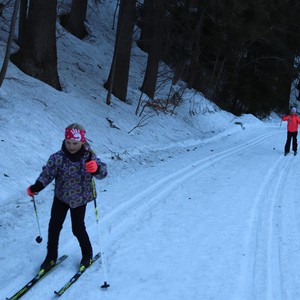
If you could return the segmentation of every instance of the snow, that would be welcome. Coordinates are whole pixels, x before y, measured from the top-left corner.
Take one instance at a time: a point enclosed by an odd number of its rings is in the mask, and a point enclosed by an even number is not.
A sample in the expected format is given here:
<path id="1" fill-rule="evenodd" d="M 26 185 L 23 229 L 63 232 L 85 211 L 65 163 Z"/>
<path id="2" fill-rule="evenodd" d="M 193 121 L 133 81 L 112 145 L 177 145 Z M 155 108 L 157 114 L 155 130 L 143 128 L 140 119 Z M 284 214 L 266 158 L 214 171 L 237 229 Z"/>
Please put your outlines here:
<path id="1" fill-rule="evenodd" d="M 27 186 L 34 183 L 49 156 L 60 149 L 66 125 L 75 122 L 83 123 L 87 130 L 87 138 L 99 157 L 108 165 L 109 177 L 97 182 L 99 222 L 97 227 L 93 203 L 88 205 L 86 223 L 95 253 L 102 250 L 105 264 L 96 262 L 63 297 L 81 299 L 133 300 L 137 299 L 186 300 L 192 299 L 203 300 L 290 300 L 300 299 L 300 233 L 300 208 L 297 193 L 300 172 L 298 156 L 282 156 L 286 135 L 286 125 L 273 113 L 268 120 L 261 121 L 250 115 L 237 117 L 220 109 L 193 91 L 186 92 L 182 103 L 174 115 L 158 113 L 148 108 L 140 118 L 135 113 L 147 57 L 137 47 L 133 48 L 128 97 L 129 105 L 112 97 L 112 106 L 105 105 L 106 93 L 103 84 L 109 73 L 115 33 L 111 28 L 116 1 L 103 1 L 98 11 L 91 2 L 89 7 L 88 24 L 91 35 L 83 41 L 74 38 L 58 25 L 58 48 L 59 72 L 64 91 L 59 92 L 37 80 L 26 75 L 10 63 L 5 81 L 0 89 L 0 181 L 1 185 L 0 204 L 0 298 L 10 297 L 36 273 L 46 253 L 47 231 L 53 195 L 53 183 L 36 196 L 38 214 L 43 240 L 40 245 L 35 242 L 38 231 L 33 205 L 26 193 Z M 55 299 L 54 290 L 58 290 L 76 271 L 81 258 L 78 243 L 72 234 L 69 215 L 61 233 L 59 253 L 69 255 L 66 262 L 21 298 L 33 300 Z M 111 285 L 106 291 L 99 288 L 105 280 Z M 112 120 L 119 129 L 109 127 L 107 119 Z M 4 49 L 5 41 L 1 38 L 0 46 Z M 162 97 L 167 95 L 168 86 L 162 93 Z M 101 248 L 99 242 L 98 228 L 100 233 Z M 137 126 L 142 121 L 143 126 Z"/>

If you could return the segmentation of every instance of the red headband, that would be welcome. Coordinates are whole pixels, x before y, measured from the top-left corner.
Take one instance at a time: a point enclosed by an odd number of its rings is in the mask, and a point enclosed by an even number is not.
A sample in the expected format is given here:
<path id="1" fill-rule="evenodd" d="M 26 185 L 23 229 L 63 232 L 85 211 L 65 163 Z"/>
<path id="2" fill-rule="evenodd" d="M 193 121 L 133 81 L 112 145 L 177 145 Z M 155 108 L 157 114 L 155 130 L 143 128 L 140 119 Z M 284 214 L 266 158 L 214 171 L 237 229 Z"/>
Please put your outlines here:
<path id="1" fill-rule="evenodd" d="M 78 129 L 74 128 L 66 128 L 65 133 L 65 139 L 70 139 L 82 142 L 84 142 L 86 141 L 85 136 L 85 131 L 83 130 Z"/>

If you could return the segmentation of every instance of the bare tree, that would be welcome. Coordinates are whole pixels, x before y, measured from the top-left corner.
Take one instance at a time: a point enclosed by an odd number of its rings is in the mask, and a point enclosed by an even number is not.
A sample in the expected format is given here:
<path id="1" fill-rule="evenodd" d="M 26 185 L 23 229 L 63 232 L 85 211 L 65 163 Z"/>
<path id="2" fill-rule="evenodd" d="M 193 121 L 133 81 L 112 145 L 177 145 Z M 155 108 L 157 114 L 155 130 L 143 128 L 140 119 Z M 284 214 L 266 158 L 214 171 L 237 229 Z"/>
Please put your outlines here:
<path id="1" fill-rule="evenodd" d="M 61 22 L 64 27 L 72 34 L 80 39 L 83 39 L 87 33 L 85 28 L 84 23 L 86 17 L 87 5 L 87 0 L 73 0 L 71 8 L 70 13 L 65 15 L 61 18 Z"/>
<path id="2" fill-rule="evenodd" d="M 2 16 L 2 12 L 4 8 L 4 4 L 0 3 L 0 16 Z"/>
<path id="3" fill-rule="evenodd" d="M 12 42 L 13 42 L 13 38 L 16 21 L 19 8 L 20 4 L 20 0 L 16 0 L 15 4 L 12 18 L 11 23 L 9 36 L 7 45 L 6 50 L 5 58 L 4 59 L 0 74 L 0 85 L 1 87 L 4 80 L 8 65 Z"/>
<path id="4" fill-rule="evenodd" d="M 144 14 L 143 19 L 142 26 L 147 33 L 148 34 L 144 36 L 146 40 L 141 41 L 145 49 L 148 49 L 148 58 L 146 70 L 143 83 L 141 89 L 142 92 L 146 94 L 149 98 L 153 99 L 154 97 L 157 79 L 158 73 L 159 63 L 161 59 L 162 54 L 163 26 L 165 12 L 164 11 L 164 0 L 149 0 L 144 2 Z"/>
<path id="5" fill-rule="evenodd" d="M 21 0 L 20 7 L 19 22 L 19 26 L 18 43 L 21 48 L 24 44 L 25 34 L 25 30 L 26 26 L 27 16 L 28 0 Z"/>
<path id="6" fill-rule="evenodd" d="M 108 94 L 106 102 L 109 106 L 110 102 L 110 95 L 112 94 L 118 98 L 122 101 L 126 101 L 128 82 L 129 71 L 130 61 L 132 42 L 132 38 L 133 30 L 135 23 L 135 10 L 136 0 L 120 0 L 119 14 L 114 53 L 110 73 L 107 81 L 104 86 L 108 90 Z"/>
<path id="7" fill-rule="evenodd" d="M 61 86 L 59 81 L 57 69 L 56 29 L 56 10 L 57 0 L 31 0 L 29 4 L 28 15 L 23 24 L 25 24 L 25 29 L 23 27 L 22 36 L 18 38 L 22 41 L 20 45 L 20 50 L 15 54 L 11 56 L 12 61 L 25 73 L 47 83 L 58 90 L 61 90 Z"/>

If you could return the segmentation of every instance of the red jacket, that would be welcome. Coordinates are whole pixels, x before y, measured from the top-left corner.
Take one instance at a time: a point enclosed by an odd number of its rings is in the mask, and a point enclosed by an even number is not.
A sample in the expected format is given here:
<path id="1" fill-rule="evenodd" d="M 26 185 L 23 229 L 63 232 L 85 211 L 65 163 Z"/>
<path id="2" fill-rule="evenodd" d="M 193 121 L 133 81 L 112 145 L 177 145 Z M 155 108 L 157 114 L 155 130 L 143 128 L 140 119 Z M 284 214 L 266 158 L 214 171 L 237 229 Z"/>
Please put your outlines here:
<path id="1" fill-rule="evenodd" d="M 283 122 L 284 121 L 288 121 L 287 126 L 287 130 L 290 132 L 297 132 L 298 130 L 298 124 L 300 124 L 300 117 L 295 114 L 292 114 L 282 117 Z"/>

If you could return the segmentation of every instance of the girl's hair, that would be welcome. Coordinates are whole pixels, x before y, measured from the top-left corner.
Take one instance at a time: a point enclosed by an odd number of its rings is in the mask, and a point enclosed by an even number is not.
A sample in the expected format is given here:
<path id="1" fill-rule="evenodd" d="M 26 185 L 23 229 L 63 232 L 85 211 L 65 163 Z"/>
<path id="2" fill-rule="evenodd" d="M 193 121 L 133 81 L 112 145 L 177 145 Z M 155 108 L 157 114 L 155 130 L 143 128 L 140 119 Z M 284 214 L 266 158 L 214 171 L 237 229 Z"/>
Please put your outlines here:
<path id="1" fill-rule="evenodd" d="M 69 125 L 65 128 L 73 128 L 81 130 L 86 131 L 85 129 L 81 124 L 77 123 L 73 123 Z"/>

